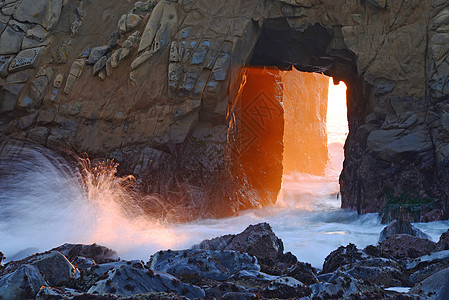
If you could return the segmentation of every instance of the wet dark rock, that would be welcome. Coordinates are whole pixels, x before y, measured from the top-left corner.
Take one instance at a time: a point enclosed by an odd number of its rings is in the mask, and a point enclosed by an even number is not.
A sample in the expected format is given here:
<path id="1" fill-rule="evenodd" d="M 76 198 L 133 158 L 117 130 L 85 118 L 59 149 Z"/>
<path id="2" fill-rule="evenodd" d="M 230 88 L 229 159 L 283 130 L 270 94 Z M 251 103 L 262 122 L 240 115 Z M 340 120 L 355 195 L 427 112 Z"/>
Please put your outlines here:
<path id="1" fill-rule="evenodd" d="M 80 296 L 84 294 L 83 292 L 68 288 L 62 287 L 43 287 L 38 293 L 36 296 L 36 300 L 60 299 L 72 299 L 77 296 Z"/>
<path id="2" fill-rule="evenodd" d="M 312 290 L 301 282 L 293 278 L 289 277 L 281 277 L 271 282 L 264 288 L 259 292 L 263 297 L 272 298 L 278 298 L 283 299 L 301 297 L 305 297 L 311 295 Z"/>
<path id="3" fill-rule="evenodd" d="M 215 280 L 226 280 L 233 274 L 241 270 L 250 270 L 259 271 L 260 267 L 255 257 L 248 254 L 235 251 L 226 250 L 222 251 L 191 249 L 193 250 L 171 251 L 159 251 L 150 258 L 148 265 L 151 269 L 157 270 L 171 274 L 180 278 L 196 275 Z"/>
<path id="4" fill-rule="evenodd" d="M 49 287 L 43 287 L 36 296 L 36 300 L 78 300 L 114 300 L 119 299 L 134 300 L 188 300 L 189 298 L 169 293 L 160 292 L 156 293 L 148 293 L 124 297 L 111 294 L 107 294 L 103 295 L 83 293 L 79 291 L 72 289 L 56 287 L 57 288 Z"/>
<path id="5" fill-rule="evenodd" d="M 422 256 L 417 258 L 406 264 L 406 270 L 409 275 L 409 279 L 412 284 L 415 284 L 420 282 L 426 278 L 440 271 L 449 267 L 449 250 L 444 250 L 446 251 L 435 252 L 429 255 Z"/>
<path id="6" fill-rule="evenodd" d="M 64 285 L 67 287 L 85 292 L 87 292 L 97 281 L 106 278 L 108 270 L 117 269 L 121 267 L 121 266 L 128 265 L 134 266 L 138 268 L 142 268 L 142 262 L 138 260 L 131 261 L 123 261 L 107 263 L 103 264 L 95 265 L 87 269 L 81 271 L 80 277 L 71 279 Z"/>
<path id="7" fill-rule="evenodd" d="M 416 294 L 425 298 L 426 299 L 449 299 L 449 268 L 445 268 L 447 269 L 442 270 L 435 274 L 427 278 L 421 282 L 411 289 L 410 294 Z"/>
<path id="8" fill-rule="evenodd" d="M 310 285 L 318 282 L 317 274 L 317 270 L 310 265 L 311 264 L 300 262 L 298 262 L 294 268 L 290 271 L 286 275 L 296 279 L 307 285 Z"/>
<path id="9" fill-rule="evenodd" d="M 384 241 L 379 244 L 379 249 L 397 259 L 408 258 L 416 258 L 420 256 L 426 255 L 430 253 L 435 250 L 436 244 L 428 239 L 424 239 L 417 237 L 405 234 L 395 234 L 387 237 Z"/>
<path id="10" fill-rule="evenodd" d="M 280 277 L 271 275 L 261 272 L 253 270 L 243 270 L 236 273 L 229 277 L 227 281 L 235 283 L 235 284 L 243 286 L 249 289 L 255 289 L 253 288 L 259 289 L 264 287 L 271 282 L 279 278 Z"/>
<path id="11" fill-rule="evenodd" d="M 344 265 L 357 263 L 368 256 L 360 250 L 353 244 L 349 244 L 347 247 L 341 246 L 336 250 L 332 252 L 326 257 L 323 265 L 322 274 L 331 273 L 335 271 L 340 267 Z"/>
<path id="12" fill-rule="evenodd" d="M 370 293 L 383 292 L 380 288 L 372 284 L 366 283 L 360 280 L 354 278 L 348 274 L 341 272 L 337 272 L 331 276 L 328 282 L 322 283 L 317 283 L 310 286 L 312 293 L 311 297 L 314 299 L 351 299 L 350 296 L 355 295 L 362 293 Z M 376 299 L 383 299 L 381 298 L 373 298 Z"/>
<path id="13" fill-rule="evenodd" d="M 279 275 L 285 272 L 285 270 L 292 266 L 297 262 L 297 258 L 289 252 L 284 254 L 284 248 L 282 240 L 277 237 L 268 223 L 261 223 L 249 226 L 242 232 L 236 235 L 227 235 L 204 241 L 199 244 L 192 247 L 194 249 L 223 250 L 233 250 L 247 253 L 254 256 L 258 259 L 262 271 L 270 274 Z"/>
<path id="14" fill-rule="evenodd" d="M 205 288 L 205 292 L 206 298 L 211 299 L 215 298 L 218 299 L 222 299 L 225 294 L 230 293 L 246 293 L 249 291 L 245 287 L 237 285 L 233 283 L 228 282 L 224 282 L 207 288 Z"/>
<path id="15" fill-rule="evenodd" d="M 380 258 L 395 259 L 389 255 L 381 250 L 379 247 L 372 245 L 368 245 L 364 250 L 363 248 L 363 252 L 370 256 Z"/>
<path id="16" fill-rule="evenodd" d="M 0 278 L 0 299 L 31 299 L 35 297 L 39 290 L 42 286 L 48 285 L 44 278 L 39 271 L 39 269 L 35 266 L 27 264 L 24 264 L 19 266 L 12 272 Z"/>
<path id="17" fill-rule="evenodd" d="M 57 251 L 50 251 L 48 252 L 36 254 L 19 261 L 10 262 L 5 268 L 4 273 L 7 274 L 15 271 L 24 265 L 31 265 L 37 268 L 42 275 L 46 282 L 52 286 L 56 286 L 60 285 L 64 283 L 71 278 L 79 276 L 79 272 L 67 259 L 64 255 Z"/>
<path id="18" fill-rule="evenodd" d="M 108 248 L 104 246 L 99 245 L 95 244 L 90 245 L 76 244 L 65 244 L 51 250 L 58 251 L 65 255 L 70 261 L 74 260 L 77 256 L 81 256 L 87 258 L 93 259 L 96 263 L 100 264 L 112 262 L 120 259 L 115 251 Z"/>
<path id="19" fill-rule="evenodd" d="M 0 275 L 3 271 L 2 262 L 5 258 L 4 254 L 1 252 L 0 253 Z"/>
<path id="20" fill-rule="evenodd" d="M 441 209 L 434 209 L 425 214 L 424 215 L 420 221 L 421 222 L 431 222 L 440 220 L 444 220 L 444 211 Z"/>
<path id="21" fill-rule="evenodd" d="M 203 290 L 193 285 L 183 283 L 176 278 L 170 275 L 165 273 L 146 269 L 143 264 L 121 264 L 123 265 L 111 269 L 104 274 L 101 279 L 94 284 L 87 292 L 91 294 L 102 294 L 107 293 L 124 296 L 128 296 L 151 292 L 168 292 L 183 296 L 190 298 L 204 298 L 205 294 Z"/>
<path id="22" fill-rule="evenodd" d="M 255 295 L 255 294 L 247 292 L 248 293 L 231 292 L 227 292 L 229 293 L 224 294 L 222 298 L 220 299 L 227 300 L 255 300 L 259 298 Z"/>
<path id="23" fill-rule="evenodd" d="M 282 240 L 277 237 L 272 230 L 271 226 L 267 223 L 261 223 L 249 226 L 242 232 L 236 235 L 227 235 L 204 241 L 197 245 L 193 246 L 193 249 L 225 250 L 233 250 L 247 253 L 257 257 L 260 261 L 268 259 L 275 260 L 283 254 L 284 247 L 283 246 Z"/>
<path id="24" fill-rule="evenodd" d="M 361 251 L 351 246 L 345 247 L 341 247 L 332 253 L 336 254 L 331 259 L 338 262 L 339 257 L 342 257 L 342 265 L 337 268 L 336 272 L 344 272 L 350 275 L 354 278 L 368 283 L 390 287 L 393 286 L 410 286 L 410 283 L 400 264 L 394 260 L 388 258 L 371 256 L 370 254 L 379 254 L 380 251 L 376 247 L 367 247 L 368 251 Z M 319 277 L 319 280 L 326 282 L 330 280 L 334 271 L 329 271 L 328 274 Z M 347 254 L 357 259 L 347 259 Z M 334 268 L 328 268 L 325 270 L 331 270 Z M 377 251 L 372 250 L 377 249 Z"/>
<path id="25" fill-rule="evenodd" d="M 436 251 L 449 250 L 449 230 L 442 234 L 438 242 L 437 243 L 436 247 Z M 0 261 L 1 263 L 1 258 Z"/>
<path id="26" fill-rule="evenodd" d="M 391 267 L 376 267 L 360 266 L 356 266 L 345 272 L 350 275 L 359 280 L 373 284 L 387 287 L 402 286 L 409 286 L 411 285 L 405 274 L 399 269 Z"/>
<path id="27" fill-rule="evenodd" d="M 384 228 L 380 234 L 379 243 L 380 243 L 386 239 L 386 237 L 396 234 L 406 234 L 414 236 L 425 239 L 427 239 L 431 240 L 431 237 L 419 229 L 412 225 L 409 221 L 401 219 L 397 219 L 393 221 L 390 224 Z"/>
<path id="28" fill-rule="evenodd" d="M 71 261 L 74 266 L 78 268 L 78 270 L 82 271 L 87 269 L 93 266 L 97 265 L 97 264 L 93 259 L 80 256 L 77 256 Z"/>
<path id="29" fill-rule="evenodd" d="M 413 293 L 427 299 L 444 299 L 446 290 L 434 287 L 445 282 L 441 273 L 449 268 L 449 250 L 433 252 L 436 244 L 428 240 L 406 234 L 392 234 L 377 246 L 369 246 L 362 250 L 352 244 L 340 247 L 326 257 L 321 275 L 310 264 L 299 262 L 293 254 L 274 251 L 282 242 L 273 234 L 270 238 L 260 232 L 267 230 L 272 233 L 271 227 L 265 223 L 248 227 L 236 241 L 237 235 L 228 235 L 200 243 L 203 247 L 216 248 L 226 248 L 233 243 L 245 249 L 253 250 L 250 244 L 262 247 L 263 241 L 270 241 L 279 245 L 269 245 L 272 253 L 264 257 L 256 251 L 265 261 L 271 260 L 271 274 L 263 272 L 256 257 L 244 252 L 229 250 L 214 250 L 194 249 L 174 251 L 160 251 L 153 255 L 145 266 L 141 260 L 125 261 L 113 261 L 119 258 L 113 250 L 96 244 L 90 245 L 66 244 L 56 248 L 60 250 L 33 255 L 22 260 L 8 263 L 0 278 L 0 299 L 12 299 L 18 295 L 23 298 L 50 299 L 185 299 L 189 298 L 212 299 L 285 299 L 289 298 L 320 299 L 406 299 L 410 296 L 383 289 L 387 287 L 414 286 Z M 445 241 L 447 232 L 439 239 Z M 70 263 L 62 253 L 70 257 Z"/>

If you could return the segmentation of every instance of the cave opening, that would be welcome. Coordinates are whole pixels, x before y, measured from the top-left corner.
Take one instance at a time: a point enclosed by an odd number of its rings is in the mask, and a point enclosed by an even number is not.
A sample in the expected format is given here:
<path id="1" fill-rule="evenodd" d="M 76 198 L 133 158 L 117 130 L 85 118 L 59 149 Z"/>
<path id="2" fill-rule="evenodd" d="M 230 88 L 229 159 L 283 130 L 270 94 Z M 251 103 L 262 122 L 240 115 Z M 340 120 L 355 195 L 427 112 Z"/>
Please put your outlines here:
<path id="1" fill-rule="evenodd" d="M 348 131 L 346 100 L 346 85 L 342 82 L 338 85 L 334 85 L 332 78 L 318 73 L 301 72 L 295 69 L 284 71 L 272 68 L 249 67 L 244 69 L 243 85 L 239 98 L 240 105 L 234 112 L 232 128 L 234 129 L 233 140 L 231 144 L 231 153 L 234 163 L 234 173 L 238 179 L 241 193 L 240 203 L 249 207 L 275 204 L 283 179 L 295 177 L 295 174 L 306 174 L 318 177 L 331 176 L 336 186 L 341 170 L 344 156 L 343 147 Z"/>
<path id="2" fill-rule="evenodd" d="M 344 47 L 332 53 L 328 53 L 329 45 L 337 43 L 327 29 L 318 24 L 313 25 L 302 31 L 292 30 L 286 20 L 269 20 L 265 24 L 251 56 L 249 65 L 241 69 L 239 79 L 233 90 L 235 96 L 228 115 L 230 121 L 228 145 L 230 149 L 232 172 L 237 178 L 238 201 L 241 209 L 258 207 L 275 204 L 281 187 L 283 176 L 296 172 L 308 173 L 317 176 L 325 176 L 329 163 L 329 148 L 332 152 L 339 146 L 336 181 L 340 178 L 337 192 L 341 191 L 342 199 L 341 207 L 346 207 L 344 197 L 358 195 L 356 190 L 345 190 L 345 185 L 341 178 L 350 176 L 342 168 L 344 154 L 342 149 L 346 139 L 351 140 L 351 128 L 357 128 L 364 120 L 369 103 L 365 101 L 353 54 Z M 343 106 L 341 100 L 338 105 L 332 100 L 329 112 L 339 114 L 340 121 L 336 121 L 345 131 L 337 144 L 333 141 L 328 141 L 327 130 L 328 94 L 330 81 L 336 83 L 345 82 L 344 91 Z M 331 138 L 335 137 L 333 132 Z"/>

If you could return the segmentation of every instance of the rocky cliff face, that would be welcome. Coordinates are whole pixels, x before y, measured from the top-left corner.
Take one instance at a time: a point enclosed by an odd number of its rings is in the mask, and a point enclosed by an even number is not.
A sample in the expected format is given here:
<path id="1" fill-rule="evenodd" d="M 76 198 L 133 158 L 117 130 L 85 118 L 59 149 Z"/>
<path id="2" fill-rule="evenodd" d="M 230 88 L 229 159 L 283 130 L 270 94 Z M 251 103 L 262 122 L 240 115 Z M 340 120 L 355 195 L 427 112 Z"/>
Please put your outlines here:
<path id="1" fill-rule="evenodd" d="M 228 129 L 239 119 L 240 96 L 245 83 L 246 65 L 268 66 L 286 70 L 293 66 L 302 71 L 322 72 L 348 84 L 348 114 L 350 131 L 345 149 L 346 159 L 341 179 L 343 206 L 363 212 L 378 211 L 405 193 L 409 199 L 423 200 L 422 213 L 435 209 L 433 216 L 447 217 L 449 150 L 449 42 L 449 4 L 444 0 L 406 1 L 355 0 L 347 1 L 323 0 L 162 0 L 158 1 L 82 0 L 1 0 L 0 5 L 0 70 L 1 80 L 0 130 L 3 140 L 11 138 L 32 140 L 49 147 L 86 152 L 92 157 L 109 157 L 121 162 L 122 173 L 133 173 L 139 176 L 146 191 L 170 195 L 170 191 L 178 190 L 177 196 L 190 206 L 189 199 L 204 198 L 214 208 L 213 199 L 232 199 L 235 190 L 227 184 L 229 153 Z M 219 209 L 213 214 L 224 215 Z"/>

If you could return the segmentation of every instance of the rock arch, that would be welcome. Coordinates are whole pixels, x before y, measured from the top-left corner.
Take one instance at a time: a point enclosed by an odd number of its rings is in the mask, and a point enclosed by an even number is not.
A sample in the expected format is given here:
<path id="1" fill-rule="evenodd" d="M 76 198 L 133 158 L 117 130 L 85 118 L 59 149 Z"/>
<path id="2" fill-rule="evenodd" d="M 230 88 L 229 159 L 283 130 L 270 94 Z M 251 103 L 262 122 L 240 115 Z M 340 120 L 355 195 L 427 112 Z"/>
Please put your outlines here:
<path id="1" fill-rule="evenodd" d="M 342 189 L 342 206 L 364 213 L 379 211 L 384 207 L 388 193 L 399 196 L 405 193 L 414 199 L 431 199 L 421 208 L 422 216 L 431 211 L 431 218 L 447 218 L 449 137 L 448 112 L 449 78 L 449 5 L 442 0 L 408 1 L 353 0 L 347 1 L 322 0 L 167 0 L 126 3 L 118 0 L 78 1 L 60 1 L 50 7 L 42 0 L 33 4 L 33 11 L 42 11 L 43 20 L 34 20 L 24 6 L 27 1 L 10 1 L 1 4 L 0 69 L 3 102 L 0 111 L 2 138 L 31 139 L 52 148 L 68 147 L 95 157 L 111 157 L 121 162 L 122 173 L 133 173 L 144 179 L 143 187 L 147 192 L 178 189 L 187 206 L 192 204 L 191 199 L 208 199 L 197 210 L 215 211 L 215 215 L 227 214 L 212 199 L 232 199 L 235 192 L 226 179 L 228 155 L 226 144 L 233 103 L 241 91 L 245 65 L 261 65 L 287 69 L 294 66 L 303 71 L 322 72 L 348 84 L 348 112 L 350 132 L 345 148 L 346 159 L 340 181 Z M 17 42 L 17 49 L 2 49 L 1 45 L 12 39 Z M 25 62 L 19 70 L 10 66 L 11 60 Z M 29 49 L 36 49 L 34 57 L 28 55 Z"/>

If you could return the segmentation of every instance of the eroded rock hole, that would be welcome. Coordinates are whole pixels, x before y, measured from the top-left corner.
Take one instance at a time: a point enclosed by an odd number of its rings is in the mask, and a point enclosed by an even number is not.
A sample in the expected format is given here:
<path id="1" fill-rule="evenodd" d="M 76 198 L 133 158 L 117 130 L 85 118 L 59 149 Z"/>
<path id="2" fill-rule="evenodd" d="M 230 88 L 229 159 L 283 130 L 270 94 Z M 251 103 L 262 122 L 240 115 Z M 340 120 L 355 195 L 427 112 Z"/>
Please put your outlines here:
<path id="1" fill-rule="evenodd" d="M 233 171 L 239 187 L 238 200 L 241 208 L 251 208 L 275 203 L 281 187 L 283 174 L 306 173 L 318 176 L 324 176 L 334 171 L 335 183 L 342 167 L 343 146 L 348 130 L 346 103 L 346 86 L 335 87 L 329 77 L 321 74 L 300 72 L 294 69 L 290 71 L 281 71 L 275 68 L 251 67 L 243 70 L 242 88 L 234 104 L 231 120 L 229 145 Z M 328 94 L 330 85 L 332 94 Z M 331 130 L 328 137 L 328 126 Z M 331 100 L 328 105 L 329 95 Z"/>

